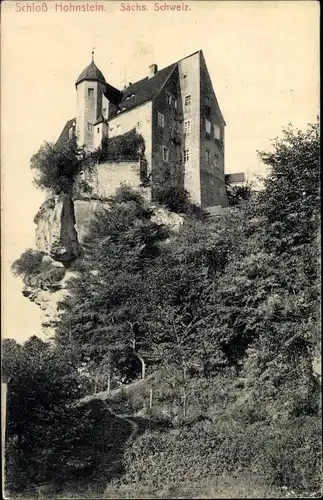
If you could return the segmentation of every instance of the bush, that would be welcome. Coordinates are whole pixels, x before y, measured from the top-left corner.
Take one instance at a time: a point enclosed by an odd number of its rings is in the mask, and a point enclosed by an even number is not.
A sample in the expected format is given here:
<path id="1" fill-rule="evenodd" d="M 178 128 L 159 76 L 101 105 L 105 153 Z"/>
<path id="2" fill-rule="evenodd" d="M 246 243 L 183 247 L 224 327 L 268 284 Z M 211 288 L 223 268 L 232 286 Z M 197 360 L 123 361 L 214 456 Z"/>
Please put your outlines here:
<path id="1" fill-rule="evenodd" d="M 42 268 L 42 260 L 45 254 L 45 253 L 40 251 L 31 249 L 27 249 L 19 258 L 14 261 L 11 268 L 13 272 L 16 276 L 20 276 L 24 277 L 27 276 L 36 275 L 40 273 Z"/>
<path id="2" fill-rule="evenodd" d="M 116 161 L 124 159 L 133 160 L 138 160 L 143 153 L 145 145 L 143 136 L 137 133 L 135 129 L 134 129 L 124 134 L 110 138 L 105 136 L 102 140 L 101 147 L 96 150 L 92 155 L 92 158 L 100 163 L 107 161 Z"/>

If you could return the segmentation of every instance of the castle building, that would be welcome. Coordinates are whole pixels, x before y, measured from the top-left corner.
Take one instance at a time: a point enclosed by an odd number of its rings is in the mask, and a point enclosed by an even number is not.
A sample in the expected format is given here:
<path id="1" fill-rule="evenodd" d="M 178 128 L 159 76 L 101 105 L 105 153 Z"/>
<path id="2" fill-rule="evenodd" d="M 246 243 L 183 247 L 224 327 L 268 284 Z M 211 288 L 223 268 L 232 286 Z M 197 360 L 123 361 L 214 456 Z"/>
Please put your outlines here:
<path id="1" fill-rule="evenodd" d="M 147 76 L 135 83 L 130 83 L 121 90 L 109 84 L 102 73 L 95 64 L 93 59 L 76 80 L 77 108 L 76 117 L 67 122 L 59 138 L 59 142 L 66 141 L 76 132 L 79 146 L 88 151 L 93 151 L 100 147 L 103 138 L 119 136 L 134 129 L 143 136 L 145 142 L 146 176 L 152 184 L 163 181 L 163 177 L 169 169 L 183 171 L 183 185 L 190 194 L 193 202 L 205 207 L 214 206 L 227 206 L 224 166 L 224 148 L 225 122 L 219 106 L 202 51 L 200 50 L 160 70 L 155 63 L 150 66 Z M 119 168 L 120 183 L 127 180 L 125 170 Z"/>

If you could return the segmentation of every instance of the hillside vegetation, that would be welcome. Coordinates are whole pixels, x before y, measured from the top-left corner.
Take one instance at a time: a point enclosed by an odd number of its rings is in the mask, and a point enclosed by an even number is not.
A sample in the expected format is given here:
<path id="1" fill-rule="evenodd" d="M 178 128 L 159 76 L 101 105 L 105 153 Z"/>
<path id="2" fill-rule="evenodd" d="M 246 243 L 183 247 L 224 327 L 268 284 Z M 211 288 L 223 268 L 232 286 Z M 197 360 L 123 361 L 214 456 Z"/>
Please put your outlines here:
<path id="1" fill-rule="evenodd" d="M 321 419 L 320 380 L 313 370 L 313 360 L 320 348 L 319 313 L 319 125 L 314 123 L 304 131 L 285 130 L 269 152 L 259 153 L 268 170 L 263 191 L 238 204 L 235 212 L 211 220 L 200 210 L 186 205 L 182 226 L 174 231 L 154 219 L 154 209 L 139 194 L 124 187 L 119 189 L 108 210 L 94 221 L 84 246 L 84 256 L 72 265 L 79 275 L 69 281 L 69 295 L 61 305 L 61 315 L 57 318 L 53 345 L 49 346 L 34 338 L 23 346 L 5 340 L 3 364 L 14 376 L 9 388 L 9 425 L 7 433 L 7 488 L 13 494 L 34 494 L 39 484 L 50 483 L 52 490 L 78 492 L 97 498 L 242 498 L 320 496 L 321 478 Z M 16 407 L 26 405 L 28 400 L 28 420 Z"/>

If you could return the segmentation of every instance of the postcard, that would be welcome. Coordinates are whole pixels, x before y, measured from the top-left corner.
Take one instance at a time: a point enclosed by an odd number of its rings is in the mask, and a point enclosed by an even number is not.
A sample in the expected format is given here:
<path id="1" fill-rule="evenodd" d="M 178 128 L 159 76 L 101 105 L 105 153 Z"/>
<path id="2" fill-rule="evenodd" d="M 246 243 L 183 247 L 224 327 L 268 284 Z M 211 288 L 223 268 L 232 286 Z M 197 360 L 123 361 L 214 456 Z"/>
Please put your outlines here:
<path id="1" fill-rule="evenodd" d="M 2 219 L 2 418 L 3 494 L 5 498 L 270 498 L 322 496 L 320 421 L 321 363 L 319 325 L 319 126 L 319 4 L 315 1 L 233 1 L 3 0 L 1 7 L 1 178 Z"/>

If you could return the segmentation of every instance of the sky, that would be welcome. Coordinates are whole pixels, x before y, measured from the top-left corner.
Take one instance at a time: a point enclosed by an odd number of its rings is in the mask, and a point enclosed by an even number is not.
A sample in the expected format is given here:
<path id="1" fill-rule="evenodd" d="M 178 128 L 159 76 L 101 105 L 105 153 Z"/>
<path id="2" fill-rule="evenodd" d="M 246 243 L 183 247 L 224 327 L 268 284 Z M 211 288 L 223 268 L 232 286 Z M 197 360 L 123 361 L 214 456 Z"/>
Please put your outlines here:
<path id="1" fill-rule="evenodd" d="M 131 6 L 146 5 L 147 11 L 123 11 L 119 1 L 86 2 L 78 1 L 18 2 L 6 0 L 1 4 L 1 166 L 2 232 L 2 335 L 22 342 L 34 334 L 40 334 L 41 313 L 37 306 L 21 295 L 22 283 L 10 273 L 10 265 L 27 248 L 35 248 L 35 229 L 33 218 L 45 195 L 33 186 L 29 160 L 44 141 L 55 141 L 67 120 L 75 116 L 76 104 L 75 81 L 83 69 L 90 63 L 92 47 L 95 47 L 95 61 L 109 83 L 118 88 L 147 76 L 149 64 L 156 63 L 160 69 L 202 48 L 219 103 L 226 122 L 225 155 L 225 172 L 244 172 L 249 179 L 267 173 L 257 156 L 257 150 L 270 148 L 270 139 L 280 135 L 282 127 L 290 123 L 295 127 L 304 128 L 307 123 L 315 121 L 319 108 L 319 3 L 315 1 L 212 1 L 166 2 L 171 4 L 187 5 L 188 11 L 156 11 L 155 3 L 162 8 L 165 2 L 131 2 Z M 55 4 L 102 5 L 105 10 L 97 12 L 60 12 L 55 10 Z M 47 8 L 47 12 L 23 12 L 20 7 L 28 4 L 30 8 L 44 4 Z"/>

